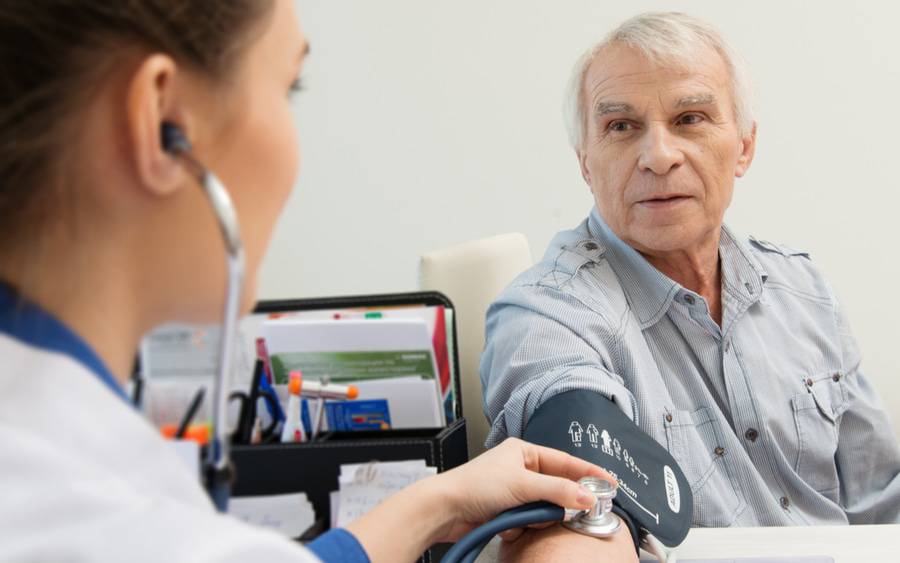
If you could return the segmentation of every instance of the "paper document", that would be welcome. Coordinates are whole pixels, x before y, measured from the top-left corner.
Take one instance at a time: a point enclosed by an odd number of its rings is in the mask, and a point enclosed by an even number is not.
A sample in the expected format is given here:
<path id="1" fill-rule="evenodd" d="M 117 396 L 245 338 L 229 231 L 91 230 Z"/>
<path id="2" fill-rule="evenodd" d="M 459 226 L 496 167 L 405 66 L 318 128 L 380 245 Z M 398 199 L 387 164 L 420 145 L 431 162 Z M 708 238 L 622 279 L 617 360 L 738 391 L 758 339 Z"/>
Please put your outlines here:
<path id="1" fill-rule="evenodd" d="M 446 410 L 431 340 L 426 321 L 422 319 L 308 320 L 289 317 L 268 320 L 262 324 L 261 331 L 266 341 L 276 383 L 284 384 L 292 370 L 302 370 L 304 378 L 317 380 L 327 376 L 332 382 L 353 384 L 359 388 L 358 400 L 382 400 L 387 402 L 387 413 L 379 418 L 385 429 L 432 428 L 446 426 Z"/>
<path id="2" fill-rule="evenodd" d="M 279 387 L 286 386 L 289 372 L 298 369 L 309 379 L 316 380 L 326 376 L 335 383 L 349 383 L 359 386 L 363 403 L 330 408 L 328 415 L 335 429 L 346 431 L 444 427 L 455 420 L 456 399 L 454 393 L 457 366 L 453 363 L 453 309 L 443 306 L 406 305 L 394 307 L 361 307 L 337 309 L 256 313 L 243 318 L 237 327 L 233 363 L 228 385 L 231 391 L 248 392 L 257 358 L 264 360 L 267 380 Z M 208 399 L 202 402 L 194 418 L 195 423 L 209 422 L 211 415 L 211 385 L 217 371 L 220 333 L 217 326 L 170 324 L 155 330 L 142 340 L 140 363 L 145 382 L 143 409 L 156 426 L 178 424 L 199 389 L 206 387 Z M 228 424 L 235 424 L 238 403 L 232 401 Z M 268 424 L 268 410 L 259 412 L 264 424 Z M 395 386 L 383 385 L 392 380 L 401 383 Z"/>
<path id="3" fill-rule="evenodd" d="M 419 320 L 425 323 L 432 343 L 431 349 L 435 356 L 438 377 L 440 384 L 447 423 L 455 420 L 456 399 L 454 392 L 455 381 L 457 372 L 452 353 L 455 348 L 453 324 L 454 312 L 452 308 L 441 306 L 404 305 L 395 307 L 366 307 L 297 311 L 286 313 L 279 313 L 277 318 L 285 319 L 327 321 L 394 320 L 398 319 Z"/>
<path id="4" fill-rule="evenodd" d="M 229 514 L 249 524 L 272 529 L 291 539 L 300 537 L 315 521 L 315 514 L 312 506 L 303 492 L 290 494 L 259 496 L 235 497 L 230 499 L 228 509 Z"/>
<path id="5" fill-rule="evenodd" d="M 426 466 L 424 460 L 414 460 L 395 462 L 375 462 L 367 464 L 342 465 L 339 480 L 340 492 L 332 497 L 332 520 L 337 527 L 342 527 L 366 513 L 393 494 L 421 479 L 436 474 L 436 468 Z M 334 504 L 338 505 L 336 512 Z"/>
<path id="6" fill-rule="evenodd" d="M 377 399 L 385 399 L 388 404 L 392 429 L 420 428 L 434 428 L 443 426 L 442 411 L 435 395 L 434 381 L 424 380 L 417 378 L 401 378 L 397 379 L 376 380 L 359 382 L 355 384 L 359 390 L 359 396 L 356 400 Z"/>

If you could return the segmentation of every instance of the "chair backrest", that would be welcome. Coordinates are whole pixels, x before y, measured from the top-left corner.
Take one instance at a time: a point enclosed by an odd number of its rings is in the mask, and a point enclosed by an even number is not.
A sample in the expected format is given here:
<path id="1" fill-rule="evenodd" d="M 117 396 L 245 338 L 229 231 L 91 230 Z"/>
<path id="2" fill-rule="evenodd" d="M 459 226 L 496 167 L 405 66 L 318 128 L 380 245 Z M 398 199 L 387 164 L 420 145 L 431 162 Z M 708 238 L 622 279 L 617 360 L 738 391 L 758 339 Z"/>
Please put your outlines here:
<path id="1" fill-rule="evenodd" d="M 479 372 L 479 364 L 484 345 L 485 314 L 489 305 L 504 288 L 519 274 L 531 266 L 533 262 L 527 240 L 522 233 L 509 233 L 437 250 L 422 255 L 420 263 L 420 287 L 425 290 L 437 290 L 447 295 L 454 304 L 457 326 L 463 413 L 467 421 L 467 435 L 470 458 L 484 451 L 484 444 L 489 428 L 483 409 L 483 398 Z"/>

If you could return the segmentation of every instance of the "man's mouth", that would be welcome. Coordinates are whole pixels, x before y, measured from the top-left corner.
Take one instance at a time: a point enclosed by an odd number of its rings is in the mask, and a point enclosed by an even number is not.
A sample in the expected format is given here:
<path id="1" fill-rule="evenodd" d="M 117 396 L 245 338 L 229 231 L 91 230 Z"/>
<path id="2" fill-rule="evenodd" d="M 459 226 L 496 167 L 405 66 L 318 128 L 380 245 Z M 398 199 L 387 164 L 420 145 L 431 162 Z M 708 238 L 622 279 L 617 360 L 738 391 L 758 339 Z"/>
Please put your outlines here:
<path id="1" fill-rule="evenodd" d="M 658 197 L 645 199 L 638 202 L 640 205 L 652 208 L 662 208 L 671 207 L 679 204 L 691 199 L 690 196 L 682 194 L 672 194 L 670 195 L 663 195 Z"/>

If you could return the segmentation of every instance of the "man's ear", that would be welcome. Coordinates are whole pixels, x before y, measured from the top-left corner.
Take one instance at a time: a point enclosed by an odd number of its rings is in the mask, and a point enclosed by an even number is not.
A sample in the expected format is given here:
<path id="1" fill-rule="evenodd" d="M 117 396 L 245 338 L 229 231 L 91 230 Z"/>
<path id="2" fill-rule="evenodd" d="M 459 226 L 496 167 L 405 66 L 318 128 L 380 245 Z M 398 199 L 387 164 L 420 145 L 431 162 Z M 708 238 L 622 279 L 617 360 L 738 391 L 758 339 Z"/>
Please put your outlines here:
<path id="1" fill-rule="evenodd" d="M 177 66 L 171 57 L 159 53 L 146 57 L 130 77 L 127 90 L 126 120 L 130 155 L 142 187 L 153 195 L 164 196 L 174 192 L 185 183 L 185 172 L 182 165 L 164 149 L 161 136 L 162 123 L 167 121 L 178 125 L 186 135 L 190 134 L 186 116 L 180 111 L 176 85 Z"/>
<path id="2" fill-rule="evenodd" d="M 742 177 L 748 170 L 753 160 L 755 152 L 757 128 L 757 124 L 754 120 L 750 132 L 741 139 L 741 152 L 737 160 L 735 168 L 735 177 Z"/>
<path id="3" fill-rule="evenodd" d="M 582 176 L 589 188 L 592 186 L 590 173 L 586 165 L 586 151 L 580 149 L 576 149 L 576 156 L 578 160 L 581 173 Z"/>

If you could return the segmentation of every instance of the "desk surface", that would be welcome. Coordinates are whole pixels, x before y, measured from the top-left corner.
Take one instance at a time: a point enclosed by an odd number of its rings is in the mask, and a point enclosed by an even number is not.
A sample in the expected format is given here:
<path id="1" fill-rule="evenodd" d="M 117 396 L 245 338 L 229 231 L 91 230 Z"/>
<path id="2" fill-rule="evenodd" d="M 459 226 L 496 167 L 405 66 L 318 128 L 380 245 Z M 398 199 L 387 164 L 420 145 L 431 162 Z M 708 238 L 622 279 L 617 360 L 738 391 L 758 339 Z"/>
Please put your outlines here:
<path id="1" fill-rule="evenodd" d="M 702 528 L 692 529 L 686 539 L 676 552 L 680 558 L 743 557 L 757 556 L 772 557 L 823 555 L 831 556 L 836 563 L 881 562 L 885 563 L 900 560 L 900 525 L 868 525 L 860 526 L 763 527 L 755 528 Z"/>
<path id="2" fill-rule="evenodd" d="M 830 556 L 838 563 L 886 563 L 900 560 L 900 525 L 840 526 L 733 528 L 693 528 L 683 543 L 676 551 L 679 559 L 758 557 L 779 557 L 825 555 Z M 499 541 L 495 538 L 478 559 L 478 563 L 489 563 L 497 560 Z"/>

